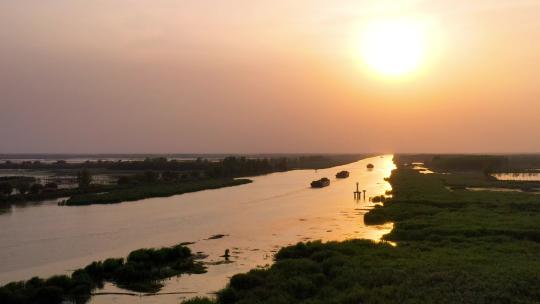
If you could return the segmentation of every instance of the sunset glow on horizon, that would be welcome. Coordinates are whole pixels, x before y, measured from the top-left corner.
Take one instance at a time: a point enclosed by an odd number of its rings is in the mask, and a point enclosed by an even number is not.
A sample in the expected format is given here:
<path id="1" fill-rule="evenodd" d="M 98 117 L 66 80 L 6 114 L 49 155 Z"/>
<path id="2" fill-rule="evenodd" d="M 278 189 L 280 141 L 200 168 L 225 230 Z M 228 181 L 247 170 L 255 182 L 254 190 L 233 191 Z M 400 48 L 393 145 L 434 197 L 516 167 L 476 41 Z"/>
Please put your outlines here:
<path id="1" fill-rule="evenodd" d="M 530 139 L 530 132 L 540 130 L 536 114 L 540 112 L 538 79 L 540 75 L 540 2 L 527 0 L 431 1 L 346 1 L 332 2 L 319 0 L 281 1 L 257 0 L 202 1 L 136 0 L 100 1 L 4 1 L 0 3 L 0 71 L 1 96 L 0 126 L 1 152 L 273 152 L 441 151 L 474 152 L 540 151 L 540 143 Z M 349 139 L 358 136 L 362 142 Z"/>

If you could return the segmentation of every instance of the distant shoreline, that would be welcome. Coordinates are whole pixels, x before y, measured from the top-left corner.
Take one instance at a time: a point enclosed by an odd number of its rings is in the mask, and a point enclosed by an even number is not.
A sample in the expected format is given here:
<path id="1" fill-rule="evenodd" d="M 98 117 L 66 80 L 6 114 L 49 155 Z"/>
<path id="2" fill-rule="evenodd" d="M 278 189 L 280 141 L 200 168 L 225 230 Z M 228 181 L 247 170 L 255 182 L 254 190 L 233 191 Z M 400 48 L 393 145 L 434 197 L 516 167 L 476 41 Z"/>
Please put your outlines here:
<path id="1" fill-rule="evenodd" d="M 0 163 L 0 170 L 25 170 L 12 176 L 6 174 L 0 178 L 1 188 L 7 188 L 7 194 L 0 194 L 0 205 L 4 205 L 68 197 L 61 205 L 75 206 L 97 204 L 110 204 L 156 197 L 164 197 L 186 193 L 239 185 L 252 182 L 241 178 L 300 169 L 323 169 L 346 164 L 363 159 L 365 155 L 343 155 L 323 156 L 319 155 L 271 158 L 253 158 L 229 156 L 216 160 L 201 158 L 180 161 L 173 158 L 160 157 L 137 160 L 98 160 L 78 162 L 69 162 L 61 160 L 43 162 L 38 160 L 17 162 L 5 161 Z M 76 185 L 78 173 L 87 172 L 89 180 L 85 186 Z M 108 183 L 93 183 L 91 174 L 97 174 L 106 179 Z M 31 173 L 36 171 L 50 173 L 47 177 L 35 178 Z M 55 179 L 55 175 L 62 175 L 64 179 Z M 64 187 L 59 187 L 58 183 L 64 183 Z M 18 190 L 9 192 L 9 188 Z M 39 186 L 32 190 L 32 186 Z"/>

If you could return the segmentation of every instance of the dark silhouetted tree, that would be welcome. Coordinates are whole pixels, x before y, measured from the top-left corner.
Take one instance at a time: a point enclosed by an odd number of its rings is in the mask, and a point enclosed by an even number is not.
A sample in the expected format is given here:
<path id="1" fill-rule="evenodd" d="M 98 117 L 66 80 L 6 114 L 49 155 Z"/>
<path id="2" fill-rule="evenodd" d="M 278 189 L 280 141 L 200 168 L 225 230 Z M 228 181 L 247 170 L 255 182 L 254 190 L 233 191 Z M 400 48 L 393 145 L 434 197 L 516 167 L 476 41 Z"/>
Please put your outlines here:
<path id="1" fill-rule="evenodd" d="M 29 190 L 31 192 L 29 193 L 35 194 L 39 194 L 43 189 L 44 188 L 43 185 L 36 183 L 34 185 L 33 183 Z"/>
<path id="2" fill-rule="evenodd" d="M 91 173 L 86 169 L 84 169 L 78 173 L 77 179 L 78 183 L 78 187 L 81 189 L 85 189 L 89 187 L 91 183 L 92 179 Z"/>
<path id="3" fill-rule="evenodd" d="M 117 184 L 120 185 L 125 185 L 130 184 L 134 182 L 134 179 L 129 176 L 120 176 L 118 179 Z"/>
<path id="4" fill-rule="evenodd" d="M 11 194 L 13 190 L 13 186 L 9 183 L 5 182 L 1 183 L 0 184 L 0 194 L 6 196 L 10 195 Z"/>
<path id="5" fill-rule="evenodd" d="M 162 173 L 162 179 L 165 181 L 176 181 L 179 179 L 180 175 L 178 172 L 170 171 L 166 171 Z"/>
<path id="6" fill-rule="evenodd" d="M 53 182 L 49 182 L 44 185 L 45 188 L 50 190 L 54 190 L 58 189 L 58 185 L 55 183 Z"/>
<path id="7" fill-rule="evenodd" d="M 156 172 L 152 171 L 147 171 L 144 173 L 145 179 L 145 181 L 151 183 L 157 181 L 158 177 L 158 174 Z"/>
<path id="8" fill-rule="evenodd" d="M 16 189 L 20 192 L 19 193 L 24 195 L 25 194 L 30 190 L 30 184 L 26 182 L 21 182 L 16 185 Z"/>

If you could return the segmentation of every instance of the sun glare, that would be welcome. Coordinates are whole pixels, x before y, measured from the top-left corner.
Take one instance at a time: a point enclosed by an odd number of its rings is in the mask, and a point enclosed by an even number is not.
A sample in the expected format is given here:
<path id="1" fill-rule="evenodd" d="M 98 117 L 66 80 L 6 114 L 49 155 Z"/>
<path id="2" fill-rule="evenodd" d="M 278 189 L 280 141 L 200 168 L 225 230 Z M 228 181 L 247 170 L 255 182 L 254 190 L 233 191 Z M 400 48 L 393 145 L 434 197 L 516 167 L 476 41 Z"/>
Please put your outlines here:
<path id="1" fill-rule="evenodd" d="M 385 76 L 396 77 L 407 75 L 412 73 L 419 69 L 426 55 L 427 40 L 425 26 L 420 22 L 404 19 L 395 19 L 393 20 L 385 20 L 373 21 L 365 26 L 362 36 L 361 53 L 363 60 L 368 67 L 376 72 Z"/>

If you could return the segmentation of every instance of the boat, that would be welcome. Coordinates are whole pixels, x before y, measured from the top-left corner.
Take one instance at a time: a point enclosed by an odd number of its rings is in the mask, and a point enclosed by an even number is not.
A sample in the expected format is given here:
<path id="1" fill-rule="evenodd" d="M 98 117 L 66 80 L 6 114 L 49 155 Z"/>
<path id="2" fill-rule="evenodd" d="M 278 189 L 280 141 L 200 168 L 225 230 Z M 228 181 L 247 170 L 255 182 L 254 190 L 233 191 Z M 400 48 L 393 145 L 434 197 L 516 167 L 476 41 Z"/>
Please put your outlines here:
<path id="1" fill-rule="evenodd" d="M 318 180 L 311 182 L 311 187 L 314 188 L 321 188 L 326 187 L 330 185 L 330 181 L 329 179 L 324 177 L 319 180 Z"/>
<path id="2" fill-rule="evenodd" d="M 373 169 L 374 167 L 374 165 L 370 163 L 370 165 L 369 163 L 366 167 L 369 169 Z"/>
<path id="3" fill-rule="evenodd" d="M 336 178 L 348 178 L 349 176 L 349 172 L 344 170 L 342 171 L 341 171 L 336 174 Z"/>

